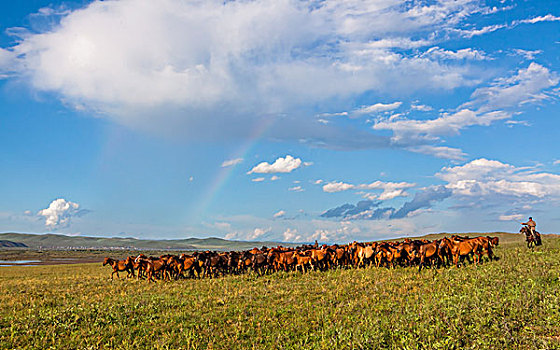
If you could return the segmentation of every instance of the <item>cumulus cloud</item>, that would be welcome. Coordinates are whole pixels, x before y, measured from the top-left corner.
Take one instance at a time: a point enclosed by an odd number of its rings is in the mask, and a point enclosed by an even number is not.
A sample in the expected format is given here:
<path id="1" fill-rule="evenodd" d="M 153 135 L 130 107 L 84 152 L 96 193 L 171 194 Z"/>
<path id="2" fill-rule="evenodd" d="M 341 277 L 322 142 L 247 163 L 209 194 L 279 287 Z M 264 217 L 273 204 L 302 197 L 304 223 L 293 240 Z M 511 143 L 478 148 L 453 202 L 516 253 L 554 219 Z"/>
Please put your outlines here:
<path id="1" fill-rule="evenodd" d="M 272 216 L 275 218 L 280 218 L 285 216 L 286 214 L 287 213 L 283 210 L 281 210 L 279 211 Z"/>
<path id="2" fill-rule="evenodd" d="M 242 1 L 177 1 L 124 0 L 120 1 L 94 1 L 79 9 L 61 12 L 43 10 L 41 14 L 50 25 L 37 32 L 19 30 L 17 44 L 0 50 L 0 72 L 7 72 L 28 83 L 33 89 L 54 94 L 67 104 L 136 128 L 193 138 L 249 137 L 257 125 L 271 125 L 265 136 L 277 139 L 303 140 L 316 146 L 357 147 L 373 147 L 388 146 L 383 140 L 350 128 L 317 127 L 318 122 L 305 119 L 310 107 L 336 100 L 350 107 L 356 98 L 371 92 L 413 92 L 425 89 L 446 90 L 472 84 L 475 79 L 467 67 L 440 62 L 437 58 L 404 54 L 401 49 L 421 48 L 438 40 L 445 40 L 446 34 L 485 8 L 476 0 L 407 3 L 391 0 L 372 3 L 363 2 L 266 0 Z M 388 107 L 380 104 L 372 110 Z M 298 115 L 292 118 L 279 116 Z"/>
<path id="3" fill-rule="evenodd" d="M 351 184 L 340 182 L 331 182 L 324 185 L 323 186 L 323 191 L 325 192 L 332 193 L 337 192 L 344 191 L 355 188 L 355 186 Z"/>
<path id="4" fill-rule="evenodd" d="M 45 226 L 46 226 L 52 229 L 64 228 L 69 226 L 73 217 L 78 217 L 83 215 L 87 213 L 88 211 L 80 208 L 79 204 L 74 202 L 68 201 L 62 198 L 54 200 L 49 204 L 48 208 L 41 210 L 36 214 L 45 218 Z"/>
<path id="5" fill-rule="evenodd" d="M 282 157 L 278 158 L 275 162 L 271 164 L 267 162 L 262 162 L 250 170 L 247 174 L 258 173 L 262 174 L 279 173 L 289 173 L 298 168 L 303 164 L 300 158 L 295 158 L 290 155 L 288 155 L 283 158 Z"/>
<path id="6" fill-rule="evenodd" d="M 560 199 L 560 175 L 556 174 L 536 171 L 532 168 L 517 167 L 498 161 L 481 158 L 472 161 L 464 165 L 452 167 L 444 167 L 436 176 L 447 182 L 446 187 L 452 191 L 454 195 L 480 201 L 506 197 L 513 201 L 534 200 L 547 198 Z"/>
<path id="7" fill-rule="evenodd" d="M 246 237 L 250 240 L 260 239 L 261 238 L 266 234 L 272 231 L 272 228 L 270 227 L 268 228 L 256 228 Z"/>
<path id="8" fill-rule="evenodd" d="M 288 242 L 298 242 L 302 240 L 302 236 L 298 234 L 298 233 L 297 229 L 295 229 L 289 228 L 285 230 L 282 236 L 283 237 L 283 241 Z"/>
<path id="9" fill-rule="evenodd" d="M 221 167 L 228 167 L 236 165 L 241 163 L 245 159 L 241 158 L 235 158 L 237 159 L 232 159 L 224 161 L 221 165 Z"/>

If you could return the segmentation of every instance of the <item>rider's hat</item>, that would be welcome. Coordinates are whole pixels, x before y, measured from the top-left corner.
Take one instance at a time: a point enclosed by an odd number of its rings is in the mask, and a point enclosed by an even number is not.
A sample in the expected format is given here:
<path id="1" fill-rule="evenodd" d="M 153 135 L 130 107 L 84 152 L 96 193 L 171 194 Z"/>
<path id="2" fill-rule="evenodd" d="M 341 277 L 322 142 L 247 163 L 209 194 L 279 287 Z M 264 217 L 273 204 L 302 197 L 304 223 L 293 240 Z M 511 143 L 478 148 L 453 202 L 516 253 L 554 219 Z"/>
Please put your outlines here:
<path id="1" fill-rule="evenodd" d="M 529 217 L 529 220 L 532 220 L 532 217 Z"/>

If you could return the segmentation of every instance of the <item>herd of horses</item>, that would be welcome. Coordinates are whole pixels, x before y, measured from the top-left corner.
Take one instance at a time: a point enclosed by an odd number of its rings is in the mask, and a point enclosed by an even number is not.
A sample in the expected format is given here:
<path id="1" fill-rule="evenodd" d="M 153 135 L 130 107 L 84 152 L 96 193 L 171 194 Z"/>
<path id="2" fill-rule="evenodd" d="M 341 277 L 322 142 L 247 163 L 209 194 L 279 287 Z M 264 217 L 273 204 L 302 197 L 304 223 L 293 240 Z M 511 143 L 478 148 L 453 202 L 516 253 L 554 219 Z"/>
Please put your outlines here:
<path id="1" fill-rule="evenodd" d="M 213 277 L 230 274 L 240 274 L 251 270 L 260 275 L 281 271 L 294 271 L 323 270 L 335 268 L 376 266 L 389 268 L 417 266 L 419 271 L 426 267 L 457 266 L 466 259 L 471 263 L 480 264 L 486 255 L 489 261 L 496 259 L 492 249 L 500 243 L 498 237 L 481 236 L 472 238 L 454 235 L 431 241 L 425 239 L 381 242 L 355 242 L 344 245 L 307 245 L 295 247 L 254 248 L 246 251 L 217 252 L 207 251 L 176 255 L 169 254 L 156 257 L 148 257 L 143 254 L 128 257 L 124 260 L 116 260 L 106 257 L 102 266 L 109 265 L 113 268 L 111 279 L 120 272 L 127 272 L 129 277 L 144 278 L 151 282 L 157 279 L 169 280 L 190 277 L 196 278 Z"/>

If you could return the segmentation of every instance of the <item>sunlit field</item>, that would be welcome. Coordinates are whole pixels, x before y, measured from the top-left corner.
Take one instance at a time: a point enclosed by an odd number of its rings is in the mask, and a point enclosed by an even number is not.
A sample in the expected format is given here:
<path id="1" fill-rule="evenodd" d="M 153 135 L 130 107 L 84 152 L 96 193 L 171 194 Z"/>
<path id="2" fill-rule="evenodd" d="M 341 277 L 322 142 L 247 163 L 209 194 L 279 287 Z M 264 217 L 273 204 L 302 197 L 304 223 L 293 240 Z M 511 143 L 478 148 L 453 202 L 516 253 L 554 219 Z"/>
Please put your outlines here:
<path id="1" fill-rule="evenodd" d="M 110 280 L 111 268 L 93 264 L 0 268 L 0 349 L 332 349 L 375 349 L 386 348 L 421 349 L 559 349 L 560 343 L 560 238 L 545 238 L 543 246 L 530 251 L 520 242 L 503 244 L 494 250 L 501 259 L 479 265 L 424 270 L 419 273 L 417 268 L 356 268 L 309 272 L 282 272 L 260 277 L 252 273 L 236 276 L 152 283 L 125 278 Z"/>

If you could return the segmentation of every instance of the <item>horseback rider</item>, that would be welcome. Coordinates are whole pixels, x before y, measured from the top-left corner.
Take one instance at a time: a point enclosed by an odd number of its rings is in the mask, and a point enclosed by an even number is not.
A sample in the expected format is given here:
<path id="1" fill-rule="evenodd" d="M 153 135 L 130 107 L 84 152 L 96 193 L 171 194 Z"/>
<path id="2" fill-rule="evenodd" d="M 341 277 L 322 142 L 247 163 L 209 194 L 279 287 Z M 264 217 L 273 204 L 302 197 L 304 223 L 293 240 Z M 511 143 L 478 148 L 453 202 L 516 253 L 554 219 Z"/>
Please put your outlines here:
<path id="1" fill-rule="evenodd" d="M 533 237 L 536 237 L 536 222 L 531 218 L 533 217 L 529 217 L 529 219 L 527 222 L 523 223 L 520 224 L 525 225 L 528 227 L 528 228 L 530 232 Z"/>

